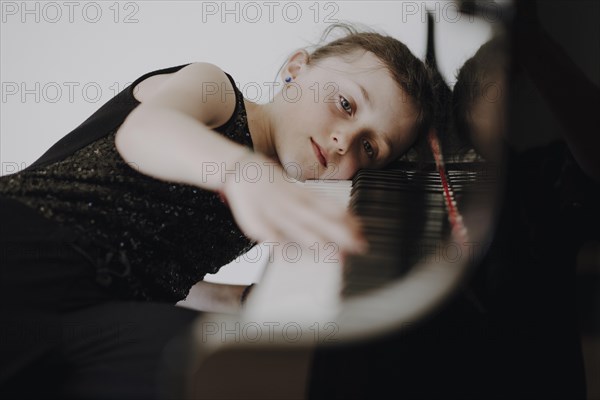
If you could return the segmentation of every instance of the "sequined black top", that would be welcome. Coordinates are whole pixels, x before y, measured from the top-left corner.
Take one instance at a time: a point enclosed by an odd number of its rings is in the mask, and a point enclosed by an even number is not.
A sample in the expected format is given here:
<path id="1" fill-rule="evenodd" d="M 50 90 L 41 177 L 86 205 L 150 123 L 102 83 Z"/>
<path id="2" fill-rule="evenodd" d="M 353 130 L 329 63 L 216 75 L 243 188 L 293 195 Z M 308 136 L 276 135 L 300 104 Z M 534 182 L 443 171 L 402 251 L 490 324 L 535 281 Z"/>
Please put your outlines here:
<path id="1" fill-rule="evenodd" d="M 19 201 L 37 210 L 45 217 L 71 228 L 77 239 L 71 245 L 88 259 L 97 269 L 97 281 L 120 298 L 157 301 L 176 302 L 185 298 L 191 287 L 208 273 L 215 273 L 220 268 L 248 250 L 255 244 L 241 233 L 229 209 L 217 193 L 193 186 L 159 180 L 141 173 L 122 159 L 115 147 L 115 133 L 126 117 L 139 103 L 133 95 L 132 89 L 144 79 L 155 74 L 175 72 L 187 64 L 151 72 L 142 76 L 103 106 L 82 124 L 58 142 L 31 166 L 17 173 L 0 177 L 0 195 Z M 215 130 L 236 142 L 252 148 L 253 144 L 250 136 L 242 95 L 231 77 L 227 74 L 234 87 L 236 102 L 235 110 L 228 122 Z"/>

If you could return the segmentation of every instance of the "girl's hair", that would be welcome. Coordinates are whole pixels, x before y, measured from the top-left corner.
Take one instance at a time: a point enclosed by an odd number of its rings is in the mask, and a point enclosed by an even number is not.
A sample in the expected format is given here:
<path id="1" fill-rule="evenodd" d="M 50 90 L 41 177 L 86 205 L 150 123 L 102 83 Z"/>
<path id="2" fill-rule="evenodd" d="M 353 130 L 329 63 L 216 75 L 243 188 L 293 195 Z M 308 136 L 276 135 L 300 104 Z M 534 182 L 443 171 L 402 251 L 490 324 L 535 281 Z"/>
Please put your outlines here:
<path id="1" fill-rule="evenodd" d="M 346 35 L 319 47 L 309 54 L 309 65 L 323 59 L 336 56 L 344 58 L 351 55 L 358 50 L 369 51 L 377 57 L 387 69 L 400 88 L 408 95 L 419 112 L 415 129 L 418 137 L 422 137 L 428 129 L 433 117 L 433 92 L 430 71 L 423 62 L 413 55 L 406 45 L 392 37 L 373 32 L 358 32 L 356 28 L 346 23 L 337 23 L 327 27 L 321 37 L 320 43 L 324 42 L 334 29 L 340 28 L 346 31 Z M 403 103 L 410 99 L 402 99 Z"/>

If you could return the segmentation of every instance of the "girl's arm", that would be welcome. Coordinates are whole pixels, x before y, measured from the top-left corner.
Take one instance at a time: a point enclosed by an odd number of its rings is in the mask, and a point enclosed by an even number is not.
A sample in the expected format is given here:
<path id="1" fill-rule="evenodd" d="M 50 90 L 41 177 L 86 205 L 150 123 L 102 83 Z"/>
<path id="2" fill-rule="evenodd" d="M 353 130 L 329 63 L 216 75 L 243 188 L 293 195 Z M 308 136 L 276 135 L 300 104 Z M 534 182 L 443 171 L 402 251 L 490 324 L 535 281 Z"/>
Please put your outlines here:
<path id="1" fill-rule="evenodd" d="M 357 219 L 333 203 L 313 197 L 309 192 L 285 179 L 283 169 L 273 166 L 273 161 L 226 138 L 211 129 L 224 123 L 229 119 L 235 109 L 235 97 L 232 85 L 224 72 L 214 65 L 205 63 L 195 63 L 185 67 L 175 73 L 148 99 L 131 112 L 117 132 L 116 137 L 116 146 L 121 156 L 140 172 L 159 179 L 193 185 L 210 190 L 219 190 L 225 193 L 233 215 L 241 230 L 249 237 L 257 241 L 272 240 L 294 241 L 309 247 L 315 242 L 338 244 L 341 253 L 359 251 L 365 248 Z M 259 179 L 250 182 L 230 174 L 222 176 L 221 171 L 233 171 L 237 162 L 240 172 L 246 162 L 264 169 Z M 216 166 L 219 173 L 208 173 Z"/>
<path id="2" fill-rule="evenodd" d="M 233 113 L 235 106 L 235 96 L 231 84 L 222 70 L 212 64 L 202 63 L 194 63 L 183 68 L 172 75 L 155 94 L 132 111 L 116 133 L 116 146 L 121 156 L 140 172 L 162 180 L 194 185 L 211 190 L 219 190 L 223 188 L 220 170 L 225 167 L 227 171 L 234 170 L 234 163 L 242 157 L 250 153 L 248 149 L 214 132 L 209 128 L 223 125 Z M 212 168 L 216 165 L 219 169 L 216 174 Z"/>

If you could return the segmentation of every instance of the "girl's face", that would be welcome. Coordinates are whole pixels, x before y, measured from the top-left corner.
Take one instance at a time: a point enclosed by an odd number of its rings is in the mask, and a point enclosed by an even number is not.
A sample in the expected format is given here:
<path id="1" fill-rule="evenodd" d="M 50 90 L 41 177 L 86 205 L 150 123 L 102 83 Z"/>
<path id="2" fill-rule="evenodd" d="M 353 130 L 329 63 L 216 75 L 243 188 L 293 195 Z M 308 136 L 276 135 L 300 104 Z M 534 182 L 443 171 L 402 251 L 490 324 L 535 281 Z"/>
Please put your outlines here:
<path id="1" fill-rule="evenodd" d="M 290 60 L 283 72 L 282 77 L 291 76 L 294 80 L 279 93 L 281 105 L 277 117 L 274 142 L 278 158 L 290 176 L 303 181 L 307 179 L 349 179 L 361 168 L 375 169 L 383 167 L 406 151 L 415 139 L 414 128 L 418 114 L 418 110 L 375 55 L 369 52 L 355 52 L 348 61 L 336 56 L 326 58 L 310 64 L 306 64 L 307 54 L 299 50 Z"/>

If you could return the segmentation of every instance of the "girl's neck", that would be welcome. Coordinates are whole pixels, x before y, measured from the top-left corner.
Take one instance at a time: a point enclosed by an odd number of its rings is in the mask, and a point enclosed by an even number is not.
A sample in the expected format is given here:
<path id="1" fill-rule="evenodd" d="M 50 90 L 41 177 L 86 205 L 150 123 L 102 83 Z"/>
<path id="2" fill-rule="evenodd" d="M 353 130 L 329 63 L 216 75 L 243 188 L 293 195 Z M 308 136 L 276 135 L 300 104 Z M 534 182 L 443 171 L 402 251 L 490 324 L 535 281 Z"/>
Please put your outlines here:
<path id="1" fill-rule="evenodd" d="M 261 153 L 278 161 L 277 153 L 275 149 L 273 125 L 270 111 L 269 103 L 265 104 L 258 104 L 245 99 L 244 100 L 246 111 L 248 126 L 252 139 L 255 152 Z"/>

